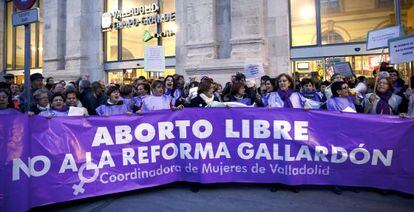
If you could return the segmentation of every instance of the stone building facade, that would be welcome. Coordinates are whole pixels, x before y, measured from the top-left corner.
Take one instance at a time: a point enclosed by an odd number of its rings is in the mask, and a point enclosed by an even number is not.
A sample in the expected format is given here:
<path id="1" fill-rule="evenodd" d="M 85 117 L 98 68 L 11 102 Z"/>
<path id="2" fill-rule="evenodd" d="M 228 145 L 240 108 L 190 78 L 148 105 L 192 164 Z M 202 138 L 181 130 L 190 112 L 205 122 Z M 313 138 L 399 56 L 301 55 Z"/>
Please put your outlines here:
<path id="1" fill-rule="evenodd" d="M 375 66 L 372 62 L 381 58 L 381 50 L 367 51 L 365 35 L 368 31 L 399 24 L 404 25 L 407 33 L 413 33 L 414 25 L 414 2 L 405 0 L 367 0 L 362 4 L 357 0 L 317 1 L 309 0 L 146 0 L 37 0 L 42 2 L 41 7 L 43 20 L 40 25 L 43 30 L 42 65 L 38 67 L 44 75 L 66 80 L 74 80 L 87 74 L 91 80 L 101 80 L 112 82 L 109 78 L 112 73 L 117 73 L 121 76 L 134 71 L 134 78 L 143 73 L 143 55 L 123 60 L 119 55 L 117 60 L 107 62 L 107 34 L 101 29 L 101 19 L 108 2 L 121 5 L 126 1 L 131 6 L 137 7 L 143 4 L 168 2 L 175 7 L 175 22 L 176 26 L 175 41 L 167 45 L 174 45 L 175 55 L 166 58 L 166 66 L 169 71 L 189 77 L 210 76 L 222 83 L 228 81 L 233 74 L 244 71 L 245 64 L 254 63 L 262 64 L 267 75 L 276 76 L 281 73 L 300 73 L 297 79 L 305 75 L 319 75 L 324 81 L 332 61 L 350 62 L 358 75 L 370 74 Z M 0 69 L 20 76 L 24 73 L 14 63 L 10 69 L 5 39 L 8 15 L 1 15 L 0 20 L 0 38 L 2 42 L 0 50 Z M 407 76 L 413 71 L 414 63 L 395 66 Z M 6 14 L 7 6 L 12 0 L 0 0 L 0 14 Z M 125 51 L 123 45 L 118 45 L 117 53 Z M 135 42 L 129 38 L 128 44 Z M 111 39 L 111 43 L 121 43 Z M 155 77 L 147 72 L 147 76 Z M 137 41 L 142 39 L 139 34 Z M 21 62 L 22 55 L 18 55 Z"/>
<path id="2" fill-rule="evenodd" d="M 284 0 L 263 0 L 259 1 L 241 0 L 176 0 L 176 22 L 178 29 L 176 36 L 176 57 L 166 63 L 175 66 L 176 73 L 188 76 L 197 76 L 208 75 L 222 82 L 228 80 L 231 74 L 244 71 L 244 63 L 262 63 L 267 73 L 273 75 L 289 71 L 289 53 L 288 3 Z M 104 12 L 102 0 L 43 0 L 42 14 L 43 18 L 43 62 L 42 71 L 45 76 L 51 76 L 57 79 L 72 80 L 84 75 L 89 75 L 91 80 L 105 79 L 108 71 L 104 69 L 114 64 L 106 65 L 103 58 L 103 39 L 104 35 L 101 30 L 101 16 Z M 4 11 L 4 2 L 0 0 L 0 11 Z M 131 61 L 123 62 L 123 67 L 128 67 Z M 0 52 L 0 58 L 3 58 L 4 47 Z M 4 32 L 4 26 L 0 25 L 0 32 Z M 4 24 L 3 17 L 0 17 L 0 24 Z M 0 67 L 4 67 L 2 59 Z M 1 37 L 5 33 L 0 33 Z"/>
<path id="3" fill-rule="evenodd" d="M 267 74 L 275 76 L 280 73 L 288 73 L 290 64 L 289 47 L 288 2 L 284 0 L 265 0 L 261 1 L 233 0 L 216 1 L 212 0 L 177 0 L 177 23 L 181 30 L 177 36 L 177 72 L 190 76 L 196 76 L 209 75 L 222 82 L 228 80 L 230 75 L 239 72 L 244 72 L 244 65 L 248 63 L 259 63 L 263 65 Z"/>

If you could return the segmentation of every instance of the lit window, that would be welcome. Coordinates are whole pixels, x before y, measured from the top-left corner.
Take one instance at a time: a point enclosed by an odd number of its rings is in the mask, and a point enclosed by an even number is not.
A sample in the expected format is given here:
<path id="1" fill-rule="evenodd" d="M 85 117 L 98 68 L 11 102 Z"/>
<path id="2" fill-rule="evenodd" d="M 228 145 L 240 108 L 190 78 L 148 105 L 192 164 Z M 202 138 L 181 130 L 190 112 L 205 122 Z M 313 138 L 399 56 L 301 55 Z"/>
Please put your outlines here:
<path id="1" fill-rule="evenodd" d="M 316 45 L 316 25 L 315 4 L 315 0 L 290 0 L 291 12 L 291 24 L 292 42 L 292 46 L 299 46 Z"/>

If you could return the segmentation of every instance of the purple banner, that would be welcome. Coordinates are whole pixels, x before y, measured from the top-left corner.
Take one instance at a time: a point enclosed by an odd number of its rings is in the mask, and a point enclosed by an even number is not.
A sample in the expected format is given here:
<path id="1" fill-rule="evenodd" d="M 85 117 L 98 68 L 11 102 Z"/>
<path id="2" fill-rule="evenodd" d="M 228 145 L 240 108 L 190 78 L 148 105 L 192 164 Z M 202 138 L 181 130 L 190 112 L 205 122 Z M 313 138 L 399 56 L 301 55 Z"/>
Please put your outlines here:
<path id="1" fill-rule="evenodd" d="M 43 205 L 160 185 L 178 181 L 185 181 L 205 183 L 227 182 L 280 183 L 291 185 L 337 185 L 370 187 L 395 190 L 407 193 L 414 194 L 414 170 L 412 152 L 414 148 L 414 120 L 396 117 L 288 109 L 240 108 L 213 108 L 211 109 L 185 109 L 181 111 L 160 111 L 139 116 L 84 117 L 60 117 L 49 119 L 43 117 L 13 116 L 0 116 L 0 210 L 22 210 Z"/>

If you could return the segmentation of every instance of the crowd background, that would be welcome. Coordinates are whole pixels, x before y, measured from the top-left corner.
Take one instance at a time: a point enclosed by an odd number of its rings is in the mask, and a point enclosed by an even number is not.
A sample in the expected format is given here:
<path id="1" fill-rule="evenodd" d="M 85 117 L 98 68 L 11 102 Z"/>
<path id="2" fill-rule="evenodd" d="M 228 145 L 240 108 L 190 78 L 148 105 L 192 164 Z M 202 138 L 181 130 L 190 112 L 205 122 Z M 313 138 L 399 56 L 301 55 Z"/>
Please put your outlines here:
<path id="1" fill-rule="evenodd" d="M 294 81 L 290 75 L 281 73 L 278 77 L 262 76 L 258 85 L 255 81 L 249 80 L 241 73 L 233 74 L 228 82 L 223 85 L 217 83 L 211 78 L 206 76 L 197 81 L 193 78 L 186 82 L 182 75 L 172 75 L 154 80 L 149 80 L 144 77 L 139 77 L 130 84 L 106 84 L 102 81 L 89 82 L 88 77 L 82 77 L 75 81 L 58 81 L 51 77 L 44 78 L 43 74 L 35 73 L 30 76 L 31 91 L 21 91 L 23 86 L 14 83 L 14 76 L 10 74 L 4 75 L 6 82 L 0 82 L 0 114 L 11 114 L 26 113 L 30 115 L 38 115 L 47 117 L 75 115 L 92 115 L 107 116 L 123 114 L 139 114 L 157 110 L 169 109 L 178 110 L 187 107 L 269 107 L 301 108 L 307 110 L 313 109 L 374 114 L 398 115 L 402 117 L 413 116 L 414 103 L 413 98 L 414 76 L 410 77 L 410 82 L 405 82 L 392 66 L 382 65 L 380 70 L 374 72 L 375 79 L 367 79 L 362 76 L 345 77 L 337 73 L 333 74 L 328 81 L 315 81 L 309 78 L 304 78 L 299 81 Z M 25 106 L 28 100 L 25 92 L 29 92 L 30 100 L 30 109 L 26 111 Z"/>

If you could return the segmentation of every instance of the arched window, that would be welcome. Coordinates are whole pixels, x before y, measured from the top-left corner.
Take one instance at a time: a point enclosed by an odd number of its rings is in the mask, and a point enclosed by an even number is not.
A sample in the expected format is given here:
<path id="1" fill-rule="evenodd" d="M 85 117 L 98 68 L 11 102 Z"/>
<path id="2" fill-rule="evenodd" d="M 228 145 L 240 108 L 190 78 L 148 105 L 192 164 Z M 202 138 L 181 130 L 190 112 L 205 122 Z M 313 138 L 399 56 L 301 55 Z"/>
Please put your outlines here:
<path id="1" fill-rule="evenodd" d="M 322 44 L 327 44 L 340 43 L 344 43 L 345 41 L 343 37 L 338 33 L 334 31 L 326 31 L 322 33 Z"/>

